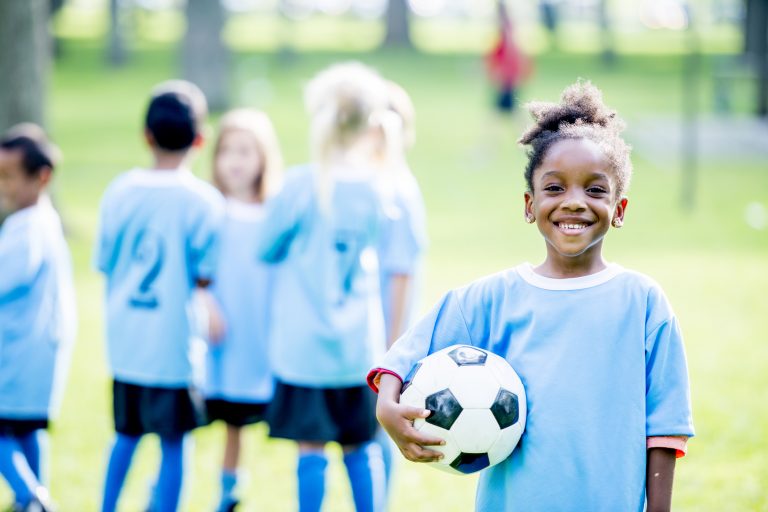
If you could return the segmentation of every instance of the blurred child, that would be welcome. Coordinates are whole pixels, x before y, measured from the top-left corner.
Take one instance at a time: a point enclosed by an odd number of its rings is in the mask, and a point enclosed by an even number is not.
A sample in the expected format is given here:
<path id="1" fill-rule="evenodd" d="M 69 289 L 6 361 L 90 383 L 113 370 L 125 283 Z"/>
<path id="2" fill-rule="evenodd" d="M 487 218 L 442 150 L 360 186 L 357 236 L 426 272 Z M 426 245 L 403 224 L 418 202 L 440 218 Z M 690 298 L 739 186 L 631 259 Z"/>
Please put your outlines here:
<path id="1" fill-rule="evenodd" d="M 262 254 L 267 261 L 282 261 L 275 288 L 270 349 L 272 366 L 278 382 L 268 414 L 271 436 L 299 442 L 298 481 L 299 511 L 320 511 L 324 495 L 326 462 L 325 446 L 329 441 L 341 444 L 357 511 L 380 511 L 384 489 L 383 467 L 379 445 L 371 442 L 377 432 L 373 396 L 365 389 L 364 366 L 383 352 L 385 343 L 380 296 L 377 249 L 383 218 L 382 202 L 376 187 L 379 172 L 378 135 L 382 113 L 387 111 L 388 95 L 386 84 L 374 71 L 356 62 L 332 66 L 315 77 L 306 89 L 306 104 L 310 116 L 314 164 L 289 170 L 282 191 L 267 204 L 267 217 L 263 223 Z"/>
<path id="2" fill-rule="evenodd" d="M 102 199 L 95 262 L 106 277 L 106 313 L 108 359 L 113 378 L 113 404 L 116 438 L 111 451 L 105 482 L 102 511 L 114 511 L 135 450 L 143 434 L 154 433 L 160 437 L 162 456 L 158 478 L 149 506 L 152 512 L 177 510 L 182 484 L 185 435 L 201 422 L 202 401 L 191 388 L 192 366 L 189 353 L 192 323 L 190 302 L 195 289 L 208 286 L 215 267 L 215 249 L 218 226 L 223 213 L 223 199 L 215 188 L 193 176 L 186 166 L 192 150 L 203 144 L 202 130 L 207 108 L 203 93 L 190 82 L 170 81 L 159 85 L 153 92 L 145 117 L 145 138 L 153 156 L 152 169 L 135 169 L 120 176 L 111 183 Z"/>
<path id="3" fill-rule="evenodd" d="M 420 287 L 421 259 L 427 243 L 425 206 L 420 188 L 406 160 L 406 151 L 413 146 L 415 139 L 414 127 L 415 109 L 409 96 L 403 88 L 394 82 L 388 82 L 389 96 L 389 111 L 385 116 L 380 133 L 380 142 L 387 172 L 381 174 L 381 183 L 388 213 L 379 246 L 381 292 L 387 343 L 388 348 L 407 329 L 417 305 L 416 298 Z M 392 472 L 392 442 L 381 428 L 377 440 L 381 446 L 388 491 Z"/>
<path id="4" fill-rule="evenodd" d="M 531 69 L 531 64 L 529 59 L 518 46 L 514 38 L 514 27 L 504 0 L 497 0 L 498 25 L 499 33 L 498 41 L 486 56 L 486 65 L 490 81 L 494 84 L 497 90 L 497 94 L 495 106 L 497 111 L 503 115 L 514 112 L 516 107 L 516 96 L 518 87 L 529 77 Z"/>
<path id="5" fill-rule="evenodd" d="M 546 257 L 542 265 L 523 264 L 449 292 L 430 313 L 393 345 L 380 366 L 369 373 L 369 383 L 379 390 L 377 416 L 408 459 L 423 462 L 438 460 L 443 456 L 429 447 L 441 444 L 441 440 L 414 430 L 411 420 L 429 416 L 429 411 L 398 404 L 403 377 L 420 358 L 453 344 L 472 344 L 506 357 L 522 379 L 528 399 L 527 426 L 519 445 L 508 459 L 481 474 L 475 503 L 478 511 L 542 510 L 581 511 L 657 511 L 670 509 L 675 457 L 685 453 L 687 438 L 693 435 L 686 361 L 679 324 L 661 288 L 648 277 L 605 261 L 602 254 L 603 240 L 611 226 L 618 229 L 624 223 L 631 170 L 629 148 L 621 137 L 623 122 L 603 104 L 599 90 L 586 82 L 567 87 L 560 104 L 534 103 L 530 108 L 536 123 L 524 133 L 520 141 L 530 147 L 526 169 L 525 220 L 536 224 L 545 241 Z"/>
<path id="6" fill-rule="evenodd" d="M 268 340 L 273 269 L 256 258 L 256 240 L 264 220 L 263 202 L 274 189 L 282 170 L 282 161 L 276 135 L 268 117 L 263 112 L 242 109 L 233 111 L 223 117 L 214 153 L 214 182 L 227 199 L 225 220 L 221 232 L 220 253 L 209 298 L 210 318 L 210 344 L 204 390 L 209 420 L 221 420 L 226 423 L 227 433 L 221 479 L 221 496 L 217 511 L 222 512 L 233 511 L 238 503 L 235 492 L 242 427 L 262 421 L 274 389 L 273 377 L 268 364 Z"/>
<path id="7" fill-rule="evenodd" d="M 70 257 L 59 217 L 46 194 L 56 162 L 56 151 L 39 127 L 32 125 L 17 125 L 0 139 L 0 209 L 10 214 L 0 228 L 0 472 L 14 493 L 14 511 L 47 511 L 50 507 L 44 468 L 46 431 L 50 419 L 57 409 L 75 330 L 75 298 Z"/>

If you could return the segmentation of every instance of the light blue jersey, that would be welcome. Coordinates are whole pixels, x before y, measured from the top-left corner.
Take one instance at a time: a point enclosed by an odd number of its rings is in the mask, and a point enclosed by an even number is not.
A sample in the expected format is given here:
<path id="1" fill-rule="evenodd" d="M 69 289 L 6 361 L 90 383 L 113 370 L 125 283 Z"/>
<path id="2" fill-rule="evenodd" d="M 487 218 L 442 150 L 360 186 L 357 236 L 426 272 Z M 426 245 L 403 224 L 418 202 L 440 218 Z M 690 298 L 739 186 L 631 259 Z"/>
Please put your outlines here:
<path id="1" fill-rule="evenodd" d="M 220 239 L 220 253 L 211 290 L 223 313 L 226 329 L 224 338 L 208 349 L 206 377 L 204 391 L 207 398 L 227 400 L 233 402 L 252 402 L 261 403 L 270 401 L 273 395 L 274 381 L 268 361 L 268 343 L 274 267 L 257 259 L 256 243 L 264 221 L 263 206 L 256 204 L 250 204 L 229 200 Z"/>
<path id="2" fill-rule="evenodd" d="M 537 275 L 528 264 L 477 281 L 466 287 L 449 292 L 431 312 L 394 344 L 380 365 L 404 377 L 418 359 L 455 343 L 472 344 L 504 356 L 519 374 L 526 389 L 528 414 L 526 429 L 518 446 L 507 460 L 481 473 L 476 500 L 477 511 L 642 511 L 645 505 L 646 436 L 693 436 L 687 369 L 681 333 L 676 319 L 661 289 L 649 278 L 614 265 L 594 275 L 570 279 L 551 279 Z"/>
<path id="3" fill-rule="evenodd" d="M 273 303 L 273 318 L 270 348 L 273 370 L 279 379 L 292 385 L 312 387 L 345 387 L 365 384 L 365 371 L 384 350 L 384 331 L 380 298 L 377 247 L 380 226 L 383 220 L 380 197 L 375 188 L 373 172 L 359 169 L 329 169 L 330 179 L 324 204 L 319 191 L 317 171 L 307 165 L 287 172 L 283 190 L 267 203 L 267 216 L 263 225 L 260 253 L 266 261 L 282 262 L 278 271 Z"/>
<path id="4" fill-rule="evenodd" d="M 408 327 L 418 306 L 416 298 L 420 292 L 422 258 L 427 245 L 426 212 L 422 195 L 417 182 L 410 169 L 404 168 L 395 170 L 384 181 L 383 187 L 387 211 L 387 218 L 379 244 L 380 274 L 384 319 L 388 340 L 391 323 L 391 309 L 392 303 L 391 286 L 393 275 L 408 275 L 412 280 L 405 308 L 404 327 Z"/>
<path id="5" fill-rule="evenodd" d="M 184 387 L 192 382 L 192 367 L 190 353 L 193 319 L 191 296 L 198 279 L 211 279 L 215 266 L 217 234 L 223 214 L 223 199 L 217 190 L 185 170 L 169 171 L 134 170 L 117 177 L 108 188 L 102 199 L 99 230 L 95 259 L 97 267 L 106 275 L 107 342 L 109 363 L 115 379 L 127 383 L 160 387 Z"/>
<path id="6" fill-rule="evenodd" d="M 63 234 L 59 217 L 47 198 L 41 198 L 38 204 L 11 214 L 0 227 L 0 419 L 45 419 L 54 416 L 59 403 L 76 329 L 76 312 L 70 255 Z"/>

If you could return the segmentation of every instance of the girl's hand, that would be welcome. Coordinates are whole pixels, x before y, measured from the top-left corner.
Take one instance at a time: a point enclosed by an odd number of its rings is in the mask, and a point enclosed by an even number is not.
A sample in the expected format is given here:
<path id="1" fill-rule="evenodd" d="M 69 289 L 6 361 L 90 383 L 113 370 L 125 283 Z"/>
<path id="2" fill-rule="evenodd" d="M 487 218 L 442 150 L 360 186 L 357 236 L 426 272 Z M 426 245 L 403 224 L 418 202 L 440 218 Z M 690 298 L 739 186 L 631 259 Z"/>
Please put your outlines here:
<path id="1" fill-rule="evenodd" d="M 209 342 L 213 345 L 219 344 L 223 339 L 226 332 L 226 324 L 224 316 L 218 303 L 211 293 L 207 290 L 198 289 L 198 293 L 206 311 L 207 325 L 207 333 Z"/>
<path id="2" fill-rule="evenodd" d="M 380 380 L 376 414 L 378 420 L 406 458 L 415 462 L 434 462 L 442 459 L 444 454 L 424 447 L 429 446 L 441 446 L 445 444 L 445 440 L 420 432 L 413 427 L 413 420 L 429 417 L 430 411 L 400 404 L 399 399 L 401 384 L 397 378 L 388 374 L 383 374 Z"/>

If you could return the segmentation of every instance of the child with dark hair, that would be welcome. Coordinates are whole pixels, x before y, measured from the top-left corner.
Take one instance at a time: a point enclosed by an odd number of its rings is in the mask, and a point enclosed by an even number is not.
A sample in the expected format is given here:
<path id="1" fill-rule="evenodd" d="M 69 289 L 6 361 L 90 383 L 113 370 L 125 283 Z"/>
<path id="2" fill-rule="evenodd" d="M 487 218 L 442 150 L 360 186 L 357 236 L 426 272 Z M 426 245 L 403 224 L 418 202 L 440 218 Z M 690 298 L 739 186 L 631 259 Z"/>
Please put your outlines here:
<path id="1" fill-rule="evenodd" d="M 194 290 L 208 286 L 215 266 L 215 250 L 219 223 L 223 213 L 223 198 L 214 187 L 193 176 L 186 166 L 192 151 L 203 144 L 202 127 L 206 113 L 206 103 L 202 92 L 190 82 L 170 81 L 159 85 L 153 92 L 146 115 L 145 137 L 154 159 L 152 169 L 135 169 L 120 176 L 111 183 L 102 199 L 95 264 L 106 276 L 107 351 L 113 379 L 113 404 L 116 438 L 112 448 L 105 483 L 102 511 L 114 511 L 137 444 L 145 433 L 159 434 L 162 453 L 159 475 L 149 507 L 150 511 L 172 511 L 177 509 L 182 485 L 186 434 L 202 422 L 202 401 L 192 387 L 193 366 L 190 355 L 193 319 L 191 303 Z"/>
<path id="2" fill-rule="evenodd" d="M 44 467 L 46 431 L 50 419 L 57 410 L 75 331 L 76 315 L 70 256 L 63 234 L 61 223 L 46 194 L 57 158 L 57 151 L 38 126 L 27 124 L 14 127 L 0 140 L 0 207 L 8 216 L 0 228 L 0 472 L 14 492 L 14 511 L 50 510 Z"/>
<path id="3" fill-rule="evenodd" d="M 505 357 L 521 377 L 527 393 L 527 426 L 519 445 L 508 459 L 481 474 L 475 506 L 480 511 L 658 511 L 670 509 L 675 458 L 685 454 L 687 438 L 694 436 L 685 353 L 680 326 L 661 288 L 652 279 L 603 259 L 602 244 L 610 227 L 620 228 L 624 222 L 631 169 L 628 146 L 622 139 L 623 122 L 603 104 L 599 89 L 588 83 L 577 83 L 566 89 L 559 104 L 534 103 L 529 106 L 535 122 L 519 140 L 530 147 L 526 171 L 525 220 L 537 226 L 545 242 L 546 256 L 541 265 L 522 264 L 447 293 L 433 310 L 394 344 L 379 366 L 369 373 L 369 384 L 379 391 L 377 417 L 408 459 L 422 462 L 437 461 L 443 454 L 429 448 L 442 441 L 414 430 L 412 419 L 428 417 L 430 411 L 398 404 L 403 378 L 420 358 L 454 344 L 476 345 Z"/>

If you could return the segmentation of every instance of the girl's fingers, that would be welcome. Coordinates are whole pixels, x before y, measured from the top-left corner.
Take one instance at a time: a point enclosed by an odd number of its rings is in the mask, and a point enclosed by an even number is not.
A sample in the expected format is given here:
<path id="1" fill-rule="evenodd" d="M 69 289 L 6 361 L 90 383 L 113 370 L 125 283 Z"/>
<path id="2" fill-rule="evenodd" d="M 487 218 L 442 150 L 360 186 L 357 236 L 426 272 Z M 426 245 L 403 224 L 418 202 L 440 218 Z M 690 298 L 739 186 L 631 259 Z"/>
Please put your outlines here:
<path id="1" fill-rule="evenodd" d="M 411 420 L 420 419 L 424 419 L 428 417 L 430 413 L 430 411 L 426 409 L 415 407 L 409 406 L 405 406 L 401 405 L 401 413 L 404 418 Z"/>
<path id="2" fill-rule="evenodd" d="M 423 433 L 415 429 L 411 428 L 406 433 L 405 437 L 408 442 L 417 444 L 423 446 L 440 446 L 445 445 L 445 441 L 439 437 Z"/>
<path id="3" fill-rule="evenodd" d="M 409 443 L 403 451 L 404 456 L 413 462 L 435 462 L 440 460 L 443 458 L 443 454 L 435 451 L 424 448 L 414 443 Z"/>

